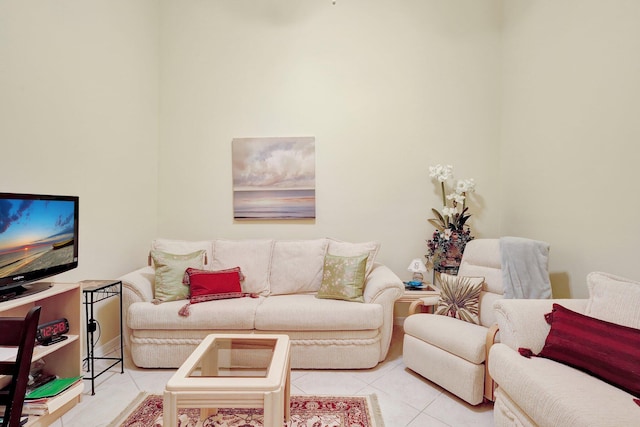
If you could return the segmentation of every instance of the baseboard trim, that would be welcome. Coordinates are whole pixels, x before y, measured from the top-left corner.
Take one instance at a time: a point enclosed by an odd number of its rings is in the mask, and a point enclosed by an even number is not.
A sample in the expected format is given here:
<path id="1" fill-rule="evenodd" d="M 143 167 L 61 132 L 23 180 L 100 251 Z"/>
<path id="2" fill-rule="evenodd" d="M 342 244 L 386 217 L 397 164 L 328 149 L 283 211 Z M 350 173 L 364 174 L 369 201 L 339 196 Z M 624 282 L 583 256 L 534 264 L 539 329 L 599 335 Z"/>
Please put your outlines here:
<path id="1" fill-rule="evenodd" d="M 120 350 L 120 336 L 117 336 L 105 343 L 103 343 L 94 347 L 94 357 L 104 357 L 112 353 Z M 87 356 L 86 352 L 87 350 L 85 346 L 83 358 L 85 360 Z"/>

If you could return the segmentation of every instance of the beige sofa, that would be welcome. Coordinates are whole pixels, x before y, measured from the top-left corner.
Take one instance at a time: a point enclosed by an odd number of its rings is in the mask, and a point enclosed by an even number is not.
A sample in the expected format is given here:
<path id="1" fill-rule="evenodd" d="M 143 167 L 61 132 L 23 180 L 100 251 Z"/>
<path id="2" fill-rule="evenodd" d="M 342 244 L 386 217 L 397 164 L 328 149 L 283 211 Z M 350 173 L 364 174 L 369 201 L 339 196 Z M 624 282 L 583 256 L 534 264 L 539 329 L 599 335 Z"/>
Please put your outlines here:
<path id="1" fill-rule="evenodd" d="M 185 304 L 185 300 L 153 304 L 155 272 L 151 265 L 122 276 L 125 325 L 125 337 L 135 364 L 140 367 L 174 368 L 180 366 L 201 340 L 210 333 L 270 334 L 277 333 L 287 334 L 291 340 L 291 359 L 293 368 L 318 369 L 352 369 L 373 367 L 386 358 L 392 334 L 394 302 L 403 294 L 404 284 L 389 268 L 375 261 L 379 245 L 374 242 L 356 244 L 324 238 L 298 241 L 272 240 L 242 240 L 182 241 L 158 239 L 152 243 L 152 249 L 174 254 L 186 254 L 198 249 L 206 252 L 206 270 L 217 270 L 239 266 L 245 276 L 242 291 L 261 295 L 257 298 L 239 298 L 209 301 L 191 305 L 189 317 L 179 316 L 179 311 Z M 326 254 L 348 256 L 367 254 L 365 286 L 363 292 L 364 303 L 315 297 L 321 285 Z"/>
<path id="2" fill-rule="evenodd" d="M 501 342 L 491 346 L 489 358 L 489 371 L 496 383 L 494 414 L 496 427 L 509 426 L 640 426 L 640 406 L 634 403 L 632 395 L 591 375 L 555 361 L 540 357 L 527 358 L 519 354 L 518 348 L 528 348 L 536 355 L 543 349 L 550 327 L 543 316 L 551 311 L 553 303 L 557 303 L 569 309 L 589 316 L 638 329 L 640 325 L 640 317 L 638 310 L 640 303 L 640 283 L 603 273 L 590 273 L 587 279 L 590 295 L 589 299 L 559 300 L 499 300 L 494 304 Z"/>

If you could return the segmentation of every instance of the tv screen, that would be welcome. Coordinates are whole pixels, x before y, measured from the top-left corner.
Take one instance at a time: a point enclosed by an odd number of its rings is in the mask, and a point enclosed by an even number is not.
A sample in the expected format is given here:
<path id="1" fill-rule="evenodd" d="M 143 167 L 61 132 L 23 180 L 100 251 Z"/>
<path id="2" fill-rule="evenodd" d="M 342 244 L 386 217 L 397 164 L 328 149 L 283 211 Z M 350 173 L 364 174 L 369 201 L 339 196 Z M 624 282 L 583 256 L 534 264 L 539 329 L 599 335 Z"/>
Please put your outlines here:
<path id="1" fill-rule="evenodd" d="M 8 193 L 0 193 L 0 300 L 14 294 L 20 295 L 30 288 L 23 285 L 76 268 L 78 264 L 78 216 L 79 198 L 74 196 L 64 196 Z"/>

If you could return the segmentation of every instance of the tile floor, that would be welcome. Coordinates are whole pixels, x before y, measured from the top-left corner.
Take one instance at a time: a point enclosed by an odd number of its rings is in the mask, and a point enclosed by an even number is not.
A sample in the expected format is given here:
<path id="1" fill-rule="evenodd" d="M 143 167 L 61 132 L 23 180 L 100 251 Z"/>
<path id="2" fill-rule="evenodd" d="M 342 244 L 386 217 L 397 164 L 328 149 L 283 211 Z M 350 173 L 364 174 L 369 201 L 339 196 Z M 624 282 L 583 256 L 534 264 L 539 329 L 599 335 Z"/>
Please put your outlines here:
<path id="1" fill-rule="evenodd" d="M 376 394 L 380 405 L 386 427 L 436 427 L 493 426 L 493 404 L 487 403 L 473 407 L 407 369 L 402 362 L 402 329 L 396 325 L 389 355 L 385 361 L 373 369 L 360 371 L 311 371 L 298 370 L 292 371 L 292 394 L 349 395 Z M 125 360 L 125 374 L 120 374 L 119 366 L 100 376 L 96 381 L 96 395 L 90 396 L 90 382 L 85 381 L 85 390 L 82 401 L 55 423 L 52 427 L 96 427 L 105 426 L 114 418 L 142 391 L 161 394 L 164 386 L 175 370 L 152 370 L 135 368 L 130 360 Z"/>

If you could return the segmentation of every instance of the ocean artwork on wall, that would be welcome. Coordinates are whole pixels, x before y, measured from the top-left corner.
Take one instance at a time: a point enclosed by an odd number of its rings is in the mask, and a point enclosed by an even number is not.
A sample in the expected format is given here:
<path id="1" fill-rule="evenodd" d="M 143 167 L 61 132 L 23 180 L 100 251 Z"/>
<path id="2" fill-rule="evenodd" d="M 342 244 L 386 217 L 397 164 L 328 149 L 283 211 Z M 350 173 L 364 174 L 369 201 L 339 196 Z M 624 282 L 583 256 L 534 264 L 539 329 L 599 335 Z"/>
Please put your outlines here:
<path id="1" fill-rule="evenodd" d="M 236 138 L 232 140 L 233 206 L 235 220 L 295 219 L 313 219 L 316 215 L 315 182 L 315 137 L 274 137 L 272 138 Z"/>

